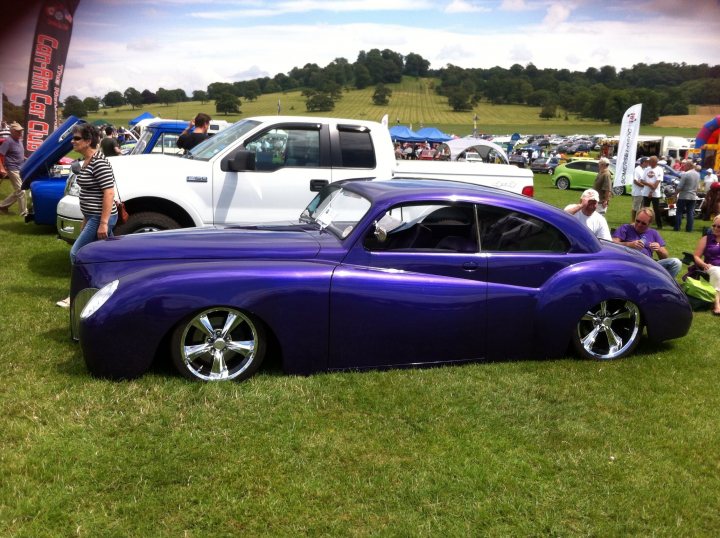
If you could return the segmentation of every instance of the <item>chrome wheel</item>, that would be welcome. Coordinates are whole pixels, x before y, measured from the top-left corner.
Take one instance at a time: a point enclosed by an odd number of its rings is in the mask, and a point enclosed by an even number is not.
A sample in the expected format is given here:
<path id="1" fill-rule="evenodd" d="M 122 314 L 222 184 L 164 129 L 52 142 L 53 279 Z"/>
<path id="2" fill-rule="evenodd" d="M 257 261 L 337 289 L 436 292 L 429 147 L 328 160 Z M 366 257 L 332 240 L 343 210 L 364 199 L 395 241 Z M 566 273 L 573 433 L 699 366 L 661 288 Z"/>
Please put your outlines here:
<path id="1" fill-rule="evenodd" d="M 566 190 L 570 187 L 570 183 L 568 179 L 564 177 L 561 177 L 556 180 L 556 187 L 561 190 Z"/>
<path id="2" fill-rule="evenodd" d="M 260 325 L 238 310 L 226 307 L 217 307 L 200 312 L 179 325 L 173 334 L 172 345 L 173 362 L 180 373 L 187 378 L 206 381 L 247 379 L 257 371 L 262 361 L 265 350 L 265 340 L 264 333 Z"/>
<path id="3" fill-rule="evenodd" d="M 642 332 L 641 317 L 638 307 L 632 302 L 620 299 L 615 299 L 602 302 L 586 312 L 578 322 L 573 337 L 573 344 L 582 357 L 603 360 L 607 360 L 620 358 L 631 353 L 638 343 Z"/>

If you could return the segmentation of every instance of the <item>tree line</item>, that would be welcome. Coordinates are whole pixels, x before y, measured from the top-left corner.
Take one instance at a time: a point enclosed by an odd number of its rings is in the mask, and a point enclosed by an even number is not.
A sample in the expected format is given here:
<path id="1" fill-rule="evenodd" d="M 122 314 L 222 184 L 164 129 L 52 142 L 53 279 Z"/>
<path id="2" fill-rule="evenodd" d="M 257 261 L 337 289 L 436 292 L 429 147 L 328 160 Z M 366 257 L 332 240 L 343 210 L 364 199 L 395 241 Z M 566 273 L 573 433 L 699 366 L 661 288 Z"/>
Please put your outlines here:
<path id="1" fill-rule="evenodd" d="M 559 111 L 576 114 L 585 118 L 619 123 L 625 110 L 634 103 L 643 102 L 642 123 L 652 123 L 662 115 L 687 114 L 689 104 L 720 104 L 720 66 L 678 64 L 674 63 L 640 64 L 618 71 L 612 66 L 592 67 L 582 71 L 571 71 L 567 69 L 540 69 L 530 62 L 524 66 L 516 63 L 509 68 L 463 68 L 450 64 L 432 71 L 429 61 L 415 53 L 404 55 L 388 49 L 360 51 L 355 62 L 351 63 L 346 58 L 337 58 L 324 67 L 311 63 L 274 76 L 234 82 L 213 82 L 204 90 L 195 90 L 190 97 L 181 89 L 138 90 L 131 86 L 123 92 L 111 91 L 101 98 L 69 96 L 64 101 L 63 115 L 83 116 L 99 110 L 101 106 L 114 108 L 127 105 L 137 109 L 149 104 L 171 104 L 192 100 L 204 103 L 214 101 L 217 113 L 240 113 L 241 100 L 253 101 L 263 94 L 293 91 L 302 91 L 308 111 L 330 111 L 342 97 L 344 91 L 374 87 L 371 99 L 375 105 L 388 105 L 393 91 L 386 85 L 401 82 L 403 76 L 437 78 L 439 83 L 430 85 L 436 92 L 447 99 L 448 107 L 456 111 L 471 111 L 482 99 L 494 104 L 515 104 L 541 107 L 540 117 L 555 118 Z"/>

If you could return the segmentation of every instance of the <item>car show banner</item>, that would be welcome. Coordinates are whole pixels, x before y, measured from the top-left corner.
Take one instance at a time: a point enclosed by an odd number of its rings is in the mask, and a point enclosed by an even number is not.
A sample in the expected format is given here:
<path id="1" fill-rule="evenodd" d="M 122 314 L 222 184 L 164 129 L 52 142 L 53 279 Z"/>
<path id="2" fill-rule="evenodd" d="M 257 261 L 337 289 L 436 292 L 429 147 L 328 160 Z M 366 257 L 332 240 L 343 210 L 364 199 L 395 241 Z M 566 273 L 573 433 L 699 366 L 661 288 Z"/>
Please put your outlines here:
<path id="1" fill-rule="evenodd" d="M 632 184 L 637 150 L 637 142 L 640 126 L 642 103 L 631 106 L 624 114 L 622 120 L 618 146 L 616 167 L 613 186 L 624 186 Z"/>
<path id="2" fill-rule="evenodd" d="M 24 141 L 27 155 L 36 150 L 57 126 L 58 105 L 62 79 L 72 31 L 74 14 L 80 0 L 46 0 L 41 4 L 31 53 L 25 109 L 25 115 L 27 123 Z"/>

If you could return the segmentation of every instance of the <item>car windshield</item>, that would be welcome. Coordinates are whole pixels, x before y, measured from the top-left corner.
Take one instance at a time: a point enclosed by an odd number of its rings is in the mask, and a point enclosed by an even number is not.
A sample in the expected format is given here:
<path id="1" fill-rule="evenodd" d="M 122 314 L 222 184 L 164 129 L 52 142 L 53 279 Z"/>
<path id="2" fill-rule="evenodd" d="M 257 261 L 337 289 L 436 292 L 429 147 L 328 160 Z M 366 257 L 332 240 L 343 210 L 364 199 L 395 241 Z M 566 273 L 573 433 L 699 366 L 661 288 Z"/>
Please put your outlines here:
<path id="1" fill-rule="evenodd" d="M 232 125 L 207 139 L 193 148 L 187 153 L 186 158 L 190 158 L 200 160 L 209 160 L 226 148 L 234 145 L 236 141 L 261 123 L 255 120 L 243 120 Z"/>
<path id="2" fill-rule="evenodd" d="M 135 155 L 144 153 L 144 150 L 151 140 L 153 135 L 153 131 L 147 128 L 136 144 L 130 152 L 131 155 Z"/>
<path id="3" fill-rule="evenodd" d="M 331 186 L 320 192 L 311 202 L 299 217 L 301 222 L 316 224 L 322 230 L 328 230 L 341 239 L 346 238 L 352 231 L 367 212 L 371 205 L 370 201 L 358 194 L 339 187 Z"/>

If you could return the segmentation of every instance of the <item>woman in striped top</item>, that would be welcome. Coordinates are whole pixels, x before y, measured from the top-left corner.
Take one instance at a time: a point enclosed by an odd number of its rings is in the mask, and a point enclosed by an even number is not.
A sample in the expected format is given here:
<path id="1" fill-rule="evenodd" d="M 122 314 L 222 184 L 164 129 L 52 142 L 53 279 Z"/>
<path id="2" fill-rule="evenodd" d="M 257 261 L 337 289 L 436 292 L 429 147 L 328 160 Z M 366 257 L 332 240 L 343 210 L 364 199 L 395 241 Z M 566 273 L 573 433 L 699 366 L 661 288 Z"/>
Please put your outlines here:
<path id="1" fill-rule="evenodd" d="M 86 123 L 73 127 L 72 148 L 83 156 L 82 168 L 77 177 L 77 182 L 80 187 L 80 208 L 84 218 L 81 232 L 72 247 L 70 253 L 71 262 L 74 263 L 76 254 L 80 248 L 94 241 L 107 238 L 113 235 L 112 230 L 117 220 L 117 212 L 114 201 L 115 183 L 114 176 L 111 165 L 97 147 L 100 139 L 98 130 L 90 124 Z M 69 298 L 57 302 L 58 306 L 68 308 L 70 304 Z"/>

